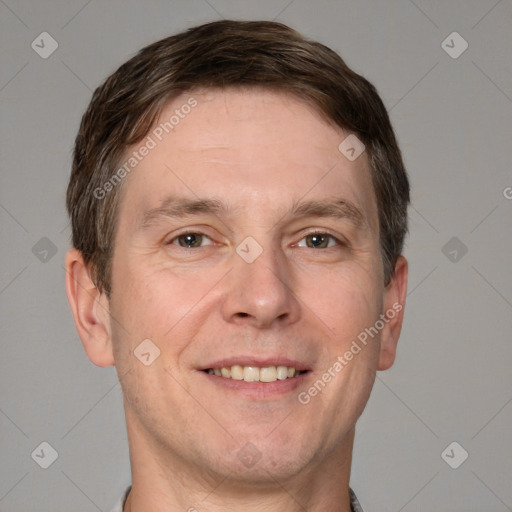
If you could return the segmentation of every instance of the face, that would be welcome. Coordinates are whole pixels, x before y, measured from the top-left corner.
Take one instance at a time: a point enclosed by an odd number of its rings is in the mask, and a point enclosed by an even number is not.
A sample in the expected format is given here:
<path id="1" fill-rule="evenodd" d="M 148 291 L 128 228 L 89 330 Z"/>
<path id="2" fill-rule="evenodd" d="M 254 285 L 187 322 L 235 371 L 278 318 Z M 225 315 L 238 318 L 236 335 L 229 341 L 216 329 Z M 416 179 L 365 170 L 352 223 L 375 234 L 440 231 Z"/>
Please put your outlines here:
<path id="1" fill-rule="evenodd" d="M 348 133 L 329 124 L 309 106 L 290 95 L 255 89 L 246 91 L 216 90 L 184 95 L 167 106 L 157 124 L 169 119 L 191 96 L 198 102 L 168 133 L 149 132 L 155 144 L 123 183 L 113 261 L 110 334 L 116 367 L 122 382 L 129 433 L 137 446 L 208 474 L 248 480 L 282 479 L 316 469 L 345 444 L 369 396 L 377 368 L 385 366 L 396 341 L 390 332 L 395 321 L 381 320 L 397 297 L 394 281 L 385 288 L 379 246 L 378 213 L 365 153 L 352 162 L 337 149 Z M 372 326 L 377 332 L 363 343 L 361 333 Z"/>

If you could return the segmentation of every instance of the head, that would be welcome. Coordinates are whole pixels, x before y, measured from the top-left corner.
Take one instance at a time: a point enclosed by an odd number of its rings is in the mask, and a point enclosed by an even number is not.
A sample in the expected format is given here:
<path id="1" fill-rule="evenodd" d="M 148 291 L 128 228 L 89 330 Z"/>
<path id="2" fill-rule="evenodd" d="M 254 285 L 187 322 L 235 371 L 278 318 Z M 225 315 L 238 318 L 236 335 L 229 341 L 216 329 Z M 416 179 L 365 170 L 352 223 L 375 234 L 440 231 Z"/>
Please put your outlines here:
<path id="1" fill-rule="evenodd" d="M 368 399 L 376 371 L 392 365 L 402 321 L 408 267 L 401 253 L 407 228 L 408 180 L 386 109 L 372 84 L 349 68 L 335 52 L 279 23 L 221 21 L 200 26 L 150 45 L 120 67 L 95 92 L 78 132 L 66 202 L 74 230 L 67 260 L 67 290 L 80 336 L 91 360 L 102 367 L 115 364 L 122 383 L 131 448 L 155 449 L 166 460 L 176 459 L 215 475 L 239 469 L 240 479 L 264 481 L 269 472 L 281 479 L 317 467 L 332 453 L 349 442 L 354 425 Z M 273 366 L 295 367 L 300 376 L 258 385 L 207 373 L 238 373 L 237 366 L 270 368 L 247 371 L 247 378 L 273 379 Z M 257 463 L 247 464 L 243 457 L 248 445 Z M 347 153 L 347 144 L 362 154 Z"/>

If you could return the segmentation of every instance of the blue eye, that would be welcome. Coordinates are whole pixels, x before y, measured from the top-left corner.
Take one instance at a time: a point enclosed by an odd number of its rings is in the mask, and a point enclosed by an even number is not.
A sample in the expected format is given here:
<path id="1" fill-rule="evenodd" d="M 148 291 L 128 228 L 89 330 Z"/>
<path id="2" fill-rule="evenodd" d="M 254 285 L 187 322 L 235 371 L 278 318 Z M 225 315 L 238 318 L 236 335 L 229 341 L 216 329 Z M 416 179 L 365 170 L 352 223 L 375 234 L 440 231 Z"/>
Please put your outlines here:
<path id="1" fill-rule="evenodd" d="M 211 245 L 212 241 L 206 235 L 199 233 L 190 232 L 188 233 L 184 233 L 172 239 L 170 243 L 174 245 L 178 245 L 185 248 L 196 248 L 201 247 L 207 245 Z"/>
<path id="2" fill-rule="evenodd" d="M 331 235 L 326 233 L 314 233 L 307 235 L 296 244 L 300 247 L 305 247 L 317 249 L 324 249 L 332 247 L 341 244 L 338 240 Z"/>

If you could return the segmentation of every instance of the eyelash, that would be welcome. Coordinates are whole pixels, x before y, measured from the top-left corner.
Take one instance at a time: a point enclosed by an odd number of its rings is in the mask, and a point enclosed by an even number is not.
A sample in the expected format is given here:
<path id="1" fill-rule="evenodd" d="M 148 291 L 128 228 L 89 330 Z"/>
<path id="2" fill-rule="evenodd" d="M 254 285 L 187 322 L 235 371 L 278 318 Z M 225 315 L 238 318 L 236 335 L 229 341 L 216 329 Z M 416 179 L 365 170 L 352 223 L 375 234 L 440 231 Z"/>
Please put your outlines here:
<path id="1" fill-rule="evenodd" d="M 198 235 L 209 240 L 210 243 L 206 245 L 213 245 L 213 240 L 207 235 L 199 231 L 187 231 L 179 234 L 175 236 L 166 243 L 166 245 L 175 245 L 181 248 L 186 249 L 190 249 L 206 247 L 203 245 L 196 247 L 187 247 L 181 246 L 176 242 L 180 237 L 184 237 L 188 235 Z M 302 247 L 308 247 L 304 245 L 299 245 L 302 241 L 308 237 L 317 235 L 320 236 L 327 237 L 336 243 L 336 245 L 340 246 L 347 245 L 338 238 L 328 232 L 322 231 L 317 230 L 306 234 L 296 243 L 292 245 Z M 332 246 L 330 247 L 326 247 L 321 249 L 329 249 L 333 248 Z"/>
<path id="2" fill-rule="evenodd" d="M 188 235 L 198 235 L 209 240 L 211 242 L 210 243 L 206 245 L 213 245 L 213 240 L 207 235 L 199 231 L 185 231 L 175 236 L 166 243 L 166 245 L 176 245 L 181 248 L 184 249 L 192 249 L 196 247 L 187 247 L 181 246 L 177 243 L 176 243 L 179 238 L 184 237 Z M 202 244 L 199 248 L 204 247 Z"/>
<path id="3" fill-rule="evenodd" d="M 328 232 L 318 230 L 305 234 L 298 243 L 293 245 L 299 246 L 297 245 L 303 240 L 308 237 L 314 236 L 316 235 L 326 237 L 335 242 L 337 246 L 341 246 L 345 245 L 340 239 L 333 235 Z M 334 247 L 327 247 L 322 249 L 327 249 L 331 249 Z"/>

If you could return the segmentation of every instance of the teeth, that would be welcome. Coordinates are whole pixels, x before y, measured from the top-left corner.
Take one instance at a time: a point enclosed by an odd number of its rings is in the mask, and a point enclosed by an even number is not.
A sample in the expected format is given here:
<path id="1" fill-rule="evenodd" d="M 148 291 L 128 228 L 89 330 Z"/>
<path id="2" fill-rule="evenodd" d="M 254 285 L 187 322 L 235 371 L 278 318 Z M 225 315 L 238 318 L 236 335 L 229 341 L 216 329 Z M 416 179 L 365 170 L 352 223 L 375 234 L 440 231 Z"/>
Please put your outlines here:
<path id="1" fill-rule="evenodd" d="M 235 365 L 231 367 L 231 378 L 235 380 L 243 380 L 244 378 L 244 372 L 242 367 L 238 365 Z"/>
<path id="2" fill-rule="evenodd" d="M 243 375 L 244 381 L 249 382 L 256 382 L 260 381 L 260 372 L 259 368 L 255 367 L 246 366 L 243 370 Z"/>
<path id="3" fill-rule="evenodd" d="M 208 369 L 207 373 L 220 377 L 229 378 L 236 380 L 243 380 L 247 382 L 263 382 L 268 383 L 295 377 L 303 373 L 292 367 L 280 366 L 270 366 L 261 368 L 252 366 L 247 366 L 243 367 L 239 365 L 234 365 L 231 367 L 225 367 L 212 369 Z"/>
<path id="4" fill-rule="evenodd" d="M 262 382 L 273 382 L 277 380 L 277 370 L 275 366 L 271 366 L 269 367 L 265 367 L 261 368 L 259 374 L 260 372 L 259 380 Z"/>
<path id="5" fill-rule="evenodd" d="M 285 380 L 288 376 L 288 370 L 286 366 L 278 366 L 277 369 L 277 379 L 280 380 Z"/>

